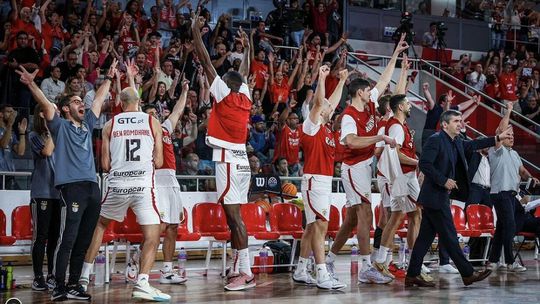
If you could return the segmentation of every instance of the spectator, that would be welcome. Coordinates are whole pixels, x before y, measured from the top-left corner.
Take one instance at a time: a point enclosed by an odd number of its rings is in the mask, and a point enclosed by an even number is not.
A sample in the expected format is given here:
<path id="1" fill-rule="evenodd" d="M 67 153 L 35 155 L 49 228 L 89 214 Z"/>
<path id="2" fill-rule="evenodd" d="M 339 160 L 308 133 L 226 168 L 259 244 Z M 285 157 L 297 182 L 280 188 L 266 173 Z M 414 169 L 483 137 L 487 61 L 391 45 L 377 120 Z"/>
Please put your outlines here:
<path id="1" fill-rule="evenodd" d="M 289 172 L 289 168 L 288 163 L 286 158 L 280 157 L 275 160 L 273 168 L 274 170 L 273 174 L 275 175 L 282 176 L 286 176 L 284 177 L 290 176 Z"/>
<path id="2" fill-rule="evenodd" d="M 537 102 L 538 98 L 538 97 L 534 96 L 529 98 L 526 106 L 522 108 L 522 115 L 526 116 L 526 117 L 540 125 L 540 107 Z M 540 128 L 527 121 L 522 121 L 523 125 L 530 128 L 540 134 Z"/>
<path id="3" fill-rule="evenodd" d="M 27 121 L 24 117 L 18 124 L 16 130 L 13 130 L 14 125 L 18 114 L 10 104 L 4 104 L 0 106 L 0 113 L 3 115 L 0 118 L 0 171 L 14 172 L 16 168 L 14 162 L 14 153 L 20 156 L 24 155 L 26 142 L 25 138 L 26 136 Z M 15 181 L 14 177 L 7 176 L 6 179 L 6 189 L 18 189 L 18 186 Z"/>
<path id="4" fill-rule="evenodd" d="M 250 133 L 249 143 L 254 150 L 254 154 L 265 164 L 269 162 L 268 155 L 269 149 L 273 147 L 275 143 L 275 138 L 273 132 L 273 128 L 267 131 L 264 119 L 260 115 L 256 115 L 251 118 L 252 126 Z"/>
<path id="5" fill-rule="evenodd" d="M 56 104 L 57 99 L 64 91 L 65 87 L 65 83 L 60 80 L 61 75 L 61 71 L 59 67 L 51 67 L 51 73 L 50 77 L 43 80 L 40 87 L 43 92 L 49 101 Z"/>
<path id="6" fill-rule="evenodd" d="M 292 100 L 289 104 L 288 102 L 286 108 L 281 114 L 279 118 L 279 123 L 276 138 L 276 146 L 274 154 L 274 162 L 280 158 L 285 158 L 290 167 L 289 172 L 291 176 L 297 176 L 300 170 L 299 159 L 299 141 L 302 130 L 301 126 L 299 123 L 298 115 L 291 110 L 296 106 L 296 101 Z"/>
<path id="7" fill-rule="evenodd" d="M 313 0 L 307 0 L 310 4 L 311 8 L 312 23 L 314 32 L 320 35 L 323 35 L 328 32 L 328 19 L 337 7 L 337 0 L 332 0 L 328 6 L 326 6 L 325 1 L 319 1 L 316 6 L 313 4 Z"/>
<path id="8" fill-rule="evenodd" d="M 498 78 L 494 75 L 488 75 L 486 78 L 486 82 L 485 91 L 486 95 L 487 95 L 493 99 L 498 100 L 499 100 L 500 96 L 500 86 L 498 80 Z M 488 106 L 493 106 L 493 104 L 490 100 L 486 100 L 486 104 L 490 105 Z"/>
<path id="9" fill-rule="evenodd" d="M 468 80 L 468 84 L 472 86 L 475 89 L 479 91 L 483 91 L 486 84 L 486 77 L 483 73 L 483 68 L 481 64 L 476 64 L 475 67 L 474 71 L 468 75 L 467 80 Z"/>
<path id="10" fill-rule="evenodd" d="M 12 27 L 11 32 L 16 33 L 22 32 L 26 33 L 27 37 L 30 46 L 34 45 L 34 48 L 41 45 L 41 34 L 37 30 L 31 19 L 32 15 L 31 8 L 29 7 L 19 7 L 16 0 L 11 0 L 12 11 L 10 19 Z M 9 50 L 13 50 L 17 47 L 21 47 L 18 45 L 20 37 L 18 33 L 16 37 L 17 41 L 12 40 L 10 43 Z"/>
<path id="11" fill-rule="evenodd" d="M 198 175 L 207 175 L 208 171 L 199 170 L 199 158 L 197 154 L 193 153 L 189 153 L 185 158 L 185 162 L 184 169 L 181 173 L 181 175 L 189 175 L 193 176 Z M 198 184 L 198 191 L 205 191 L 204 180 L 192 179 L 180 179 L 180 184 L 182 192 L 191 191 L 197 191 L 197 182 Z"/>
<path id="12" fill-rule="evenodd" d="M 501 71 L 499 75 L 499 82 L 501 86 L 500 89 L 500 96 L 502 100 L 503 104 L 514 103 L 514 110 L 518 112 L 522 112 L 520 106 L 518 102 L 517 89 L 517 73 L 512 70 L 512 66 L 509 62 L 504 65 L 504 70 Z"/>
<path id="13" fill-rule="evenodd" d="M 73 95 L 78 96 L 82 99 L 85 95 L 86 94 L 80 82 L 80 79 L 76 77 L 69 77 L 71 78 L 67 79 L 66 86 L 65 85 L 64 95 Z"/>
<path id="14" fill-rule="evenodd" d="M 491 31 L 491 37 L 492 49 L 499 50 L 503 48 L 503 26 L 504 18 L 501 6 L 497 5 L 494 12 L 492 14 L 490 23 Z"/>
<path id="15" fill-rule="evenodd" d="M 61 77 L 60 79 L 65 82 L 68 78 L 76 76 L 76 75 L 79 70 L 83 66 L 77 62 L 78 60 L 78 54 L 74 51 L 70 51 L 67 56 L 67 61 L 64 61 L 58 64 L 59 69 L 60 67 L 61 73 Z"/>
<path id="16" fill-rule="evenodd" d="M 252 154 L 249 158 L 249 163 L 251 171 L 251 175 L 253 176 L 258 174 L 261 173 L 261 165 L 260 161 L 257 156 L 253 155 Z"/>
<path id="17" fill-rule="evenodd" d="M 218 43 L 216 47 L 217 54 L 216 55 L 211 57 L 212 61 L 212 64 L 216 70 L 219 76 L 222 76 L 230 70 L 232 66 L 228 59 L 231 55 L 232 54 L 229 50 L 228 52 L 226 45 L 222 43 Z"/>
<path id="18" fill-rule="evenodd" d="M 19 31 L 16 36 L 16 48 L 9 53 L 8 58 L 11 79 L 13 80 L 11 89 L 12 93 L 11 100 L 17 101 L 14 105 L 17 107 L 30 108 L 32 99 L 31 94 L 27 87 L 23 85 L 18 81 L 20 77 L 14 72 L 21 66 L 32 72 L 38 68 L 39 60 L 39 54 L 29 44 L 29 36 L 27 32 L 23 31 Z M 29 114 L 24 112 L 25 116 Z"/>
<path id="19" fill-rule="evenodd" d="M 289 30 L 293 44 L 291 45 L 299 47 L 302 43 L 302 39 L 304 34 L 304 26 L 306 17 L 304 10 L 300 8 L 299 4 L 299 0 L 290 0 L 290 7 L 287 12 L 288 20 L 287 18 L 288 26 Z"/>
<path id="20" fill-rule="evenodd" d="M 431 22 L 430 25 L 430 29 L 429 31 L 424 33 L 422 39 L 422 46 L 430 48 L 437 48 L 438 43 L 437 38 L 437 23 L 435 22 Z"/>

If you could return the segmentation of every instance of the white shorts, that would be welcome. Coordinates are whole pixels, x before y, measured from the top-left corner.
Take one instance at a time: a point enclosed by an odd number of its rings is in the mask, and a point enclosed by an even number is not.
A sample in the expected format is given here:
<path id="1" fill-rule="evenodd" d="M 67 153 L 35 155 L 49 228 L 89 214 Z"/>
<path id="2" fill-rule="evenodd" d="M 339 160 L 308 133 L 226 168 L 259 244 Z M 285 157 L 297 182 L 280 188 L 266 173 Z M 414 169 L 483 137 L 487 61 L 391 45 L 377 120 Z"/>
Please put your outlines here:
<path id="1" fill-rule="evenodd" d="M 250 185 L 251 173 L 249 165 L 243 165 L 232 163 L 220 162 L 216 162 L 216 170 L 215 175 L 218 203 L 229 204 L 244 204 L 248 202 L 248 193 Z"/>
<path id="2" fill-rule="evenodd" d="M 344 163 L 342 165 L 342 173 L 341 171 L 342 182 L 346 195 L 346 207 L 350 207 L 356 205 L 364 203 L 371 204 L 371 191 L 372 169 L 371 164 L 373 159 L 369 159 L 351 166 Z"/>
<path id="3" fill-rule="evenodd" d="M 157 206 L 160 216 L 162 222 L 169 224 L 179 224 L 183 210 L 180 188 L 178 187 L 156 187 L 156 189 L 159 199 L 157 202 Z"/>
<path id="4" fill-rule="evenodd" d="M 304 208 L 306 216 L 306 225 L 314 222 L 318 219 L 325 221 L 329 220 L 330 209 L 332 190 L 331 186 L 332 178 L 331 176 L 304 174 L 302 180 L 301 186 L 302 196 L 304 200 Z"/>
<path id="5" fill-rule="evenodd" d="M 383 176 L 379 175 L 377 175 L 377 182 L 378 188 L 380 192 L 382 205 L 385 209 L 391 207 L 391 186 L 387 178 Z"/>
<path id="6" fill-rule="evenodd" d="M 119 222 L 123 221 L 127 213 L 127 209 L 131 208 L 136 215 L 137 221 L 140 225 L 149 225 L 160 224 L 160 218 L 156 203 L 157 198 L 156 196 L 155 189 L 150 187 L 131 187 L 127 188 L 109 187 L 105 197 L 101 206 L 100 216 Z"/>
<path id="7" fill-rule="evenodd" d="M 407 178 L 408 194 L 406 198 L 392 198 L 390 207 L 392 212 L 396 211 L 400 211 L 404 213 L 408 213 L 417 210 L 417 201 L 420 190 L 420 188 L 415 170 L 406 174 L 405 175 Z"/>

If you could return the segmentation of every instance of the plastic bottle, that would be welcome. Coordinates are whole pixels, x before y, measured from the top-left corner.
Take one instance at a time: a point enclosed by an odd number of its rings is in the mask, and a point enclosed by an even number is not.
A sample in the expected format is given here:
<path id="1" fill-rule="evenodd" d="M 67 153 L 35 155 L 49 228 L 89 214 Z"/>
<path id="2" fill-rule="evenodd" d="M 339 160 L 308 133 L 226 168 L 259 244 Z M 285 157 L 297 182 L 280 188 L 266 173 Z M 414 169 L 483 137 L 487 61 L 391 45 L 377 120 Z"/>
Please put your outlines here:
<path id="1" fill-rule="evenodd" d="M 398 258 L 398 262 L 400 266 L 402 266 L 404 265 L 406 260 L 405 253 L 405 246 L 404 242 L 401 242 L 399 247 Z"/>
<path id="2" fill-rule="evenodd" d="M 260 274 L 261 273 L 267 273 L 268 257 L 268 250 L 264 247 L 263 246 L 259 252 Z"/>
<path id="3" fill-rule="evenodd" d="M 463 253 L 467 260 L 469 259 L 470 249 L 471 248 L 467 245 L 465 245 L 463 249 Z"/>
<path id="4" fill-rule="evenodd" d="M 358 248 L 356 245 L 351 248 L 351 274 L 357 274 L 358 272 Z"/>
<path id="5" fill-rule="evenodd" d="M 181 247 L 179 251 L 178 258 L 178 271 L 180 276 L 184 278 L 186 277 L 186 269 L 187 257 L 187 252 L 184 247 Z"/>
<path id="6" fill-rule="evenodd" d="M 7 273 L 5 282 L 6 290 L 10 290 L 12 285 L 13 277 L 13 267 L 11 263 L 12 262 L 8 262 L 5 272 Z"/>
<path id="7" fill-rule="evenodd" d="M 105 267 L 106 259 L 102 252 L 100 251 L 98 255 L 95 259 L 95 272 L 94 285 L 97 286 L 103 286 L 105 282 Z"/>

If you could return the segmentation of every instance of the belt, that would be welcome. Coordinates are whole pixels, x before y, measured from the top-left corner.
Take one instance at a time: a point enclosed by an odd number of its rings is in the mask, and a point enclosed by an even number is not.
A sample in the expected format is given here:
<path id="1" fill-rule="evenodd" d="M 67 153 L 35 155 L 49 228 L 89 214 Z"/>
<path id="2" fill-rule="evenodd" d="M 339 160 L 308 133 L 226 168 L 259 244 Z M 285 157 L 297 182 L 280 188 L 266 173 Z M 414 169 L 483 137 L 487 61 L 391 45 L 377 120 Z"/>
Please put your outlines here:
<path id="1" fill-rule="evenodd" d="M 490 189 L 490 186 L 486 186 L 481 184 L 474 183 L 472 184 L 483 189 Z"/>

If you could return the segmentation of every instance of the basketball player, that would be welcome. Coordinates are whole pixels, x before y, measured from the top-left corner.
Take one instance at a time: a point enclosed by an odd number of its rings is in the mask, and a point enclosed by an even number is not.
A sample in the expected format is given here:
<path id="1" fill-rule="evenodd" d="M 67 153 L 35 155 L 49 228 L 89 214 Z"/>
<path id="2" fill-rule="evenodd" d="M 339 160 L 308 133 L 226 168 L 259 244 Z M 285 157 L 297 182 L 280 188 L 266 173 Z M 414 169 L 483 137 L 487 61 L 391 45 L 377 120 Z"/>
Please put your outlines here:
<path id="1" fill-rule="evenodd" d="M 381 206 L 374 234 L 374 241 L 373 245 L 374 251 L 371 255 L 374 260 L 377 256 L 378 250 L 380 247 L 383 230 L 390 217 L 390 208 L 391 204 L 390 185 L 386 177 L 377 169 L 377 183 L 379 191 L 381 195 Z M 378 122 L 378 135 L 384 135 L 387 121 L 394 115 L 390 107 L 390 101 L 391 95 L 384 95 L 378 101 L 379 105 L 377 110 L 382 117 Z M 407 56 L 404 54 L 401 66 L 401 71 L 399 80 L 395 90 L 395 94 L 405 94 L 406 90 L 409 65 Z M 385 142 L 381 141 L 376 144 L 375 155 L 379 159 L 384 148 Z M 387 257 L 387 265 L 392 261 L 392 252 L 390 251 Z M 401 270 L 399 275 L 405 277 L 405 272 Z M 397 267 L 395 270 L 398 271 Z"/>
<path id="2" fill-rule="evenodd" d="M 307 203 L 305 207 L 306 219 L 306 228 L 302 237 L 299 262 L 293 277 L 294 282 L 309 284 L 316 284 L 319 289 L 340 289 L 347 286 L 328 274 L 324 258 L 325 254 L 325 238 L 328 226 L 332 187 L 332 180 L 334 168 L 335 146 L 334 138 L 331 128 L 328 124 L 334 111 L 341 99 L 343 88 L 348 77 L 348 71 L 345 69 L 339 72 L 339 82 L 329 100 L 325 100 L 325 80 L 331 70 L 326 64 L 320 67 L 318 83 L 315 94 L 315 100 L 307 118 L 303 124 L 303 133 L 300 139 L 305 158 L 304 173 L 302 180 L 302 196 Z M 316 266 L 316 279 L 315 281 L 307 271 L 307 265 L 311 249 L 313 249 Z"/>
<path id="3" fill-rule="evenodd" d="M 58 160 L 55 164 L 55 177 L 54 186 L 61 191 L 61 203 L 60 236 L 55 250 L 53 270 L 56 280 L 56 285 L 51 296 L 51 301 L 63 301 L 68 299 L 83 300 L 91 300 L 90 296 L 79 283 L 84 257 L 90 243 L 91 237 L 99 216 L 101 195 L 96 176 L 92 146 L 92 133 L 95 123 L 99 116 L 116 70 L 117 61 L 114 59 L 105 77 L 104 83 L 97 91 L 90 111 L 85 111 L 84 103 L 80 97 L 70 94 L 63 96 L 58 103 L 58 108 L 60 115 L 56 114 L 56 107 L 46 97 L 33 80 L 39 70 L 30 73 L 22 66 L 16 72 L 21 76 L 20 81 L 28 87 L 37 103 L 42 107 L 45 120 L 55 143 L 54 158 Z M 66 286 L 66 271 L 69 265 L 69 278 Z"/>
<path id="4" fill-rule="evenodd" d="M 388 271 L 387 259 L 387 255 L 393 243 L 393 239 L 395 232 L 402 221 L 405 213 L 408 217 L 407 243 L 409 248 L 413 248 L 418 232 L 421 216 L 420 209 L 417 207 L 416 202 L 420 189 L 416 173 L 416 169 L 418 164 L 413 136 L 406 122 L 406 118 L 410 117 L 411 105 L 404 94 L 396 94 L 390 100 L 390 106 L 394 116 L 388 120 L 385 130 L 385 134 L 395 139 L 397 144 L 396 148 L 402 172 L 405 176 L 407 180 L 408 193 L 406 197 L 396 197 L 391 199 L 391 213 L 390 218 L 383 231 L 380 248 L 374 263 L 375 268 L 387 277 L 394 279 L 394 276 Z"/>
<path id="5" fill-rule="evenodd" d="M 247 35 L 240 29 L 240 40 L 244 47 L 244 58 L 238 72 L 230 71 L 219 77 L 211 63 L 210 57 L 202 41 L 201 28 L 205 25 L 197 16 L 192 25 L 192 32 L 195 50 L 211 86 L 210 91 L 215 99 L 212 109 L 212 113 L 209 118 L 206 141 L 209 146 L 213 148 L 213 155 L 212 160 L 216 162 L 216 185 L 218 198 L 217 202 L 223 204 L 231 234 L 231 245 L 236 254 L 232 270 L 229 272 L 225 289 L 230 291 L 247 289 L 256 286 L 255 278 L 251 271 L 248 249 L 248 239 L 246 229 L 240 213 L 240 205 L 248 202 L 247 196 L 251 177 L 251 172 L 246 151 L 247 129 L 252 103 L 248 87 L 245 81 L 248 77 L 249 65 L 249 41 Z"/>
<path id="6" fill-rule="evenodd" d="M 371 166 L 376 143 L 382 140 L 389 144 L 394 145 L 396 141 L 385 135 L 377 135 L 376 109 L 379 92 L 384 92 L 391 78 L 398 55 L 410 46 L 404 41 L 405 37 L 403 34 L 388 64 L 375 87 L 371 89 L 368 81 L 360 78 L 350 81 L 349 92 L 352 97 L 352 103 L 343 111 L 342 130 L 340 141 L 347 146 L 344 153 L 341 175 L 346 194 L 347 215 L 339 231 L 335 241 L 327 258 L 327 262 L 330 272 L 335 273 L 333 264 L 336 254 L 345 243 L 354 226 L 357 226 L 357 235 L 359 247 L 361 268 L 358 275 L 358 281 L 362 283 L 387 283 L 392 280 L 383 276 L 371 266 L 370 249 L 370 228 L 372 221 L 371 198 Z"/>
<path id="7" fill-rule="evenodd" d="M 173 271 L 173 259 L 178 231 L 178 227 L 183 209 L 181 200 L 180 187 L 176 175 L 176 161 L 171 137 L 178 122 L 183 113 L 186 104 L 189 80 L 182 80 L 182 92 L 171 113 L 162 124 L 163 138 L 163 163 L 162 167 L 156 170 L 156 187 L 158 200 L 157 205 L 160 215 L 162 223 L 161 231 L 165 231 L 165 235 L 162 248 L 164 262 L 160 277 L 160 283 L 165 284 L 180 284 L 185 282 L 187 278 L 181 276 Z M 152 105 L 148 105 L 142 110 L 157 119 L 158 115 L 156 107 Z"/>
<path id="8" fill-rule="evenodd" d="M 102 241 L 103 234 L 111 220 L 122 222 L 126 215 L 128 207 L 132 209 L 136 216 L 144 237 L 144 245 L 142 249 L 140 260 L 140 270 L 132 292 L 132 298 L 137 300 L 168 301 L 170 296 L 149 285 L 149 274 L 153 264 L 160 237 L 160 217 L 156 204 L 154 170 L 162 166 L 163 156 L 162 131 L 158 120 L 147 114 L 139 111 L 139 94 L 132 86 L 121 91 L 120 98 L 123 111 L 105 124 L 103 129 L 102 162 L 103 170 L 109 172 L 108 179 L 108 189 L 101 207 L 101 214 L 86 256 L 80 281 L 82 285 L 88 285 L 92 262 L 97 254 Z"/>

